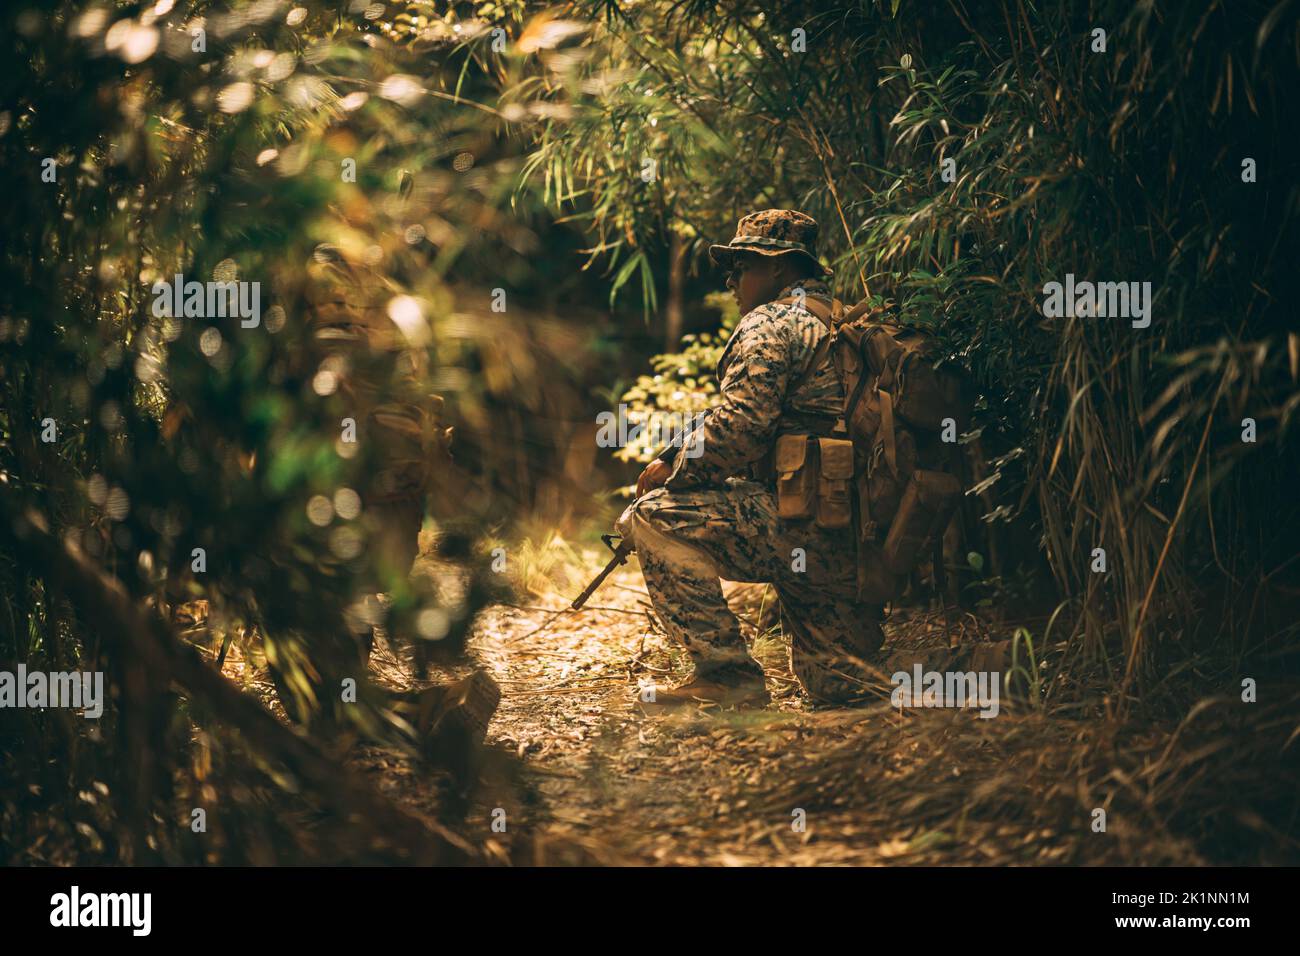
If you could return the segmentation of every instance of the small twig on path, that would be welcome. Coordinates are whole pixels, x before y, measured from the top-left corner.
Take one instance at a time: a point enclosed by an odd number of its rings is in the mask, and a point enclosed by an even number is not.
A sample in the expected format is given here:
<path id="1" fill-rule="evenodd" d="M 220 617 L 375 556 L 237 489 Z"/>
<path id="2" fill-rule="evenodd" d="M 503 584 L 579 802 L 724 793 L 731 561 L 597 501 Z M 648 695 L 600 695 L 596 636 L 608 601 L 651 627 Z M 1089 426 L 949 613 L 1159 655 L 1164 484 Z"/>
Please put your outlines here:
<path id="1" fill-rule="evenodd" d="M 568 608 L 561 608 L 552 614 L 539 626 L 526 634 L 507 639 L 502 643 L 505 645 L 512 645 L 531 637 L 544 630 L 548 627 L 558 618 L 572 609 Z"/>
<path id="2" fill-rule="evenodd" d="M 584 693 L 595 693 L 599 688 L 589 687 L 575 687 L 560 685 L 551 687 L 503 692 L 502 697 L 523 696 L 541 694 Z M 600 678 L 604 681 L 622 683 L 622 678 Z"/>
<path id="3" fill-rule="evenodd" d="M 641 658 L 640 654 L 628 662 L 629 673 L 633 667 L 639 667 L 643 669 L 657 673 L 668 674 L 672 673 L 672 668 L 659 668 L 644 662 Z"/>
<path id="4" fill-rule="evenodd" d="M 568 612 L 579 613 L 589 611 L 600 611 L 636 615 L 647 613 L 641 610 L 603 606 L 593 606 L 589 605 L 577 609 L 566 607 L 554 610 L 542 624 L 525 634 L 507 639 L 501 643 L 505 645 L 512 645 L 527 639 L 546 629 L 561 616 Z M 498 602 L 498 606 L 509 607 L 527 612 L 541 613 L 553 610 L 548 608 L 518 605 L 507 602 Z"/>
<path id="5" fill-rule="evenodd" d="M 648 593 L 645 589 L 632 587 L 611 582 L 609 586 L 648 597 Z"/>
<path id="6" fill-rule="evenodd" d="M 578 612 L 591 611 L 604 611 L 627 614 L 641 614 L 640 610 L 607 606 L 586 605 L 580 609 L 564 608 L 558 610 L 574 610 Z M 517 605 L 506 602 L 498 602 L 503 606 L 530 612 L 550 612 L 556 609 L 542 607 Z"/>

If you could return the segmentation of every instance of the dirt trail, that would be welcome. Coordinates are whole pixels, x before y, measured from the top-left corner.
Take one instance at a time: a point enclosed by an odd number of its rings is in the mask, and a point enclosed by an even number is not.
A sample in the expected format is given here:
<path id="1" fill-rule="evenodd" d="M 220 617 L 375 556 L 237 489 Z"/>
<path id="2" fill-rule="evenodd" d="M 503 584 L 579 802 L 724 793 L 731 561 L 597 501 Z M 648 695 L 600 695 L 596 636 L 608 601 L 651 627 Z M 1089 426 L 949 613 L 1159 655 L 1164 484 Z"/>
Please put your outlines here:
<path id="1" fill-rule="evenodd" d="M 645 681 L 671 685 L 689 674 L 689 664 L 653 621 L 636 561 L 608 581 L 582 613 L 567 612 L 569 583 L 524 607 L 497 604 L 480 612 L 464 666 L 427 675 L 432 682 L 465 676 L 476 666 L 486 668 L 503 693 L 468 803 L 456 807 L 446 776 L 391 748 L 358 744 L 347 762 L 408 810 L 464 838 L 467 852 L 504 863 L 698 865 L 1090 864 L 1128 865 L 1295 864 L 1294 848 L 1259 821 L 1295 798 L 1295 704 L 1300 688 L 1278 685 L 1267 703 L 1242 709 L 1225 695 L 1171 708 L 1169 717 L 1107 720 L 1104 694 L 1084 695 L 1059 663 L 1066 643 L 1038 649 L 1043 705 L 1003 697 L 997 719 L 981 720 L 975 708 L 892 708 L 887 675 L 914 666 L 943 670 L 948 636 L 956 628 L 961 645 L 992 645 L 1016 629 L 1009 623 L 987 626 L 966 613 L 949 620 L 937 611 L 900 610 L 886 622 L 880 700 L 852 709 L 812 710 L 797 687 L 780 637 L 757 635 L 763 588 L 726 588 L 752 652 L 765 668 L 774 703 L 763 711 L 645 713 L 637 698 Z M 417 687 L 408 647 L 398 652 L 380 639 L 370 660 L 376 682 L 398 691 Z M 224 670 L 276 709 L 274 686 L 235 648 Z M 416 573 L 437 573 L 425 557 Z M 1106 828 L 1095 827 L 1099 808 L 1106 812 Z"/>
<path id="2" fill-rule="evenodd" d="M 761 588 L 728 590 L 747 637 L 768 674 L 774 704 L 765 711 L 645 713 L 636 699 L 643 682 L 674 683 L 690 672 L 688 663 L 651 621 L 639 571 L 626 570 L 610 578 L 585 611 L 552 617 L 568 601 L 557 593 L 526 607 L 496 605 L 481 613 L 470 652 L 501 686 L 503 700 L 487 732 L 491 748 L 516 757 L 514 778 L 487 771 L 461 831 L 467 833 L 505 812 L 505 831 L 489 837 L 502 860 L 519 858 L 519 838 L 529 841 L 525 856 L 547 862 L 743 865 L 981 861 L 980 852 L 943 850 L 948 841 L 906 822 L 892 807 L 834 806 L 849 801 L 829 793 L 780 796 L 783 787 L 806 778 L 816 785 L 810 768 L 869 729 L 877 750 L 880 731 L 903 719 L 884 700 L 862 708 L 813 711 L 799 692 L 780 641 L 754 638 Z M 370 768 L 384 775 L 384 788 L 416 809 L 429 809 L 415 770 L 385 761 Z M 881 759 L 893 760 L 893 744 L 886 741 Z M 372 661 L 383 671 L 385 652 Z"/>

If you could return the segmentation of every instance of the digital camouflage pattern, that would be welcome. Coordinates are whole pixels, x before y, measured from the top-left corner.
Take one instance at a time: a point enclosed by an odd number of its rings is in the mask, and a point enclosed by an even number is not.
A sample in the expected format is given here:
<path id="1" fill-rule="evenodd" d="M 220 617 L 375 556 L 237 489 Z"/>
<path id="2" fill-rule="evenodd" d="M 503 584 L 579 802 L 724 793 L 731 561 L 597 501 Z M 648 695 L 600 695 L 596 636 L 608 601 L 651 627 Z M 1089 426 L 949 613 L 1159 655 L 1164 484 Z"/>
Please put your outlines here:
<path id="1" fill-rule="evenodd" d="M 762 672 L 748 653 L 737 620 L 726 604 L 719 579 L 774 585 L 780 598 L 782 628 L 789 638 L 791 668 L 810 697 L 820 703 L 840 703 L 862 693 L 869 682 L 870 662 L 883 641 L 879 607 L 862 605 L 856 601 L 856 570 L 851 529 L 824 531 L 810 523 L 780 520 L 772 489 L 749 480 L 729 479 L 721 487 L 674 492 L 659 488 L 630 505 L 618 522 L 618 532 L 634 541 L 651 600 L 670 637 L 682 645 L 695 663 L 697 675 L 742 671 Z"/>
<path id="2" fill-rule="evenodd" d="M 807 374 L 819 344 L 830 334 L 826 324 L 798 303 L 786 305 L 774 301 L 749 312 L 737 325 L 718 362 L 717 373 L 722 399 L 691 433 L 692 455 L 678 455 L 666 486 L 670 491 L 720 482 L 727 477 L 745 475 L 747 466 L 758 465 L 780 436 L 794 431 L 828 436 L 843 408 L 843 392 L 831 361 Z M 822 280 L 808 278 L 784 288 L 776 299 L 792 298 L 800 288 L 806 296 L 830 299 L 830 290 Z M 791 396 L 787 394 L 801 376 L 807 376 Z"/>
<path id="3" fill-rule="evenodd" d="M 870 662 L 883 640 L 880 607 L 857 602 L 855 549 L 851 529 L 827 532 L 810 522 L 780 519 L 774 491 L 762 464 L 780 435 L 795 432 L 829 435 L 843 408 L 843 390 L 829 360 L 800 382 L 828 328 L 806 308 L 772 302 L 751 311 L 738 324 L 718 364 L 722 400 L 691 434 L 697 457 L 678 454 L 666 484 L 627 507 L 617 529 L 635 545 L 652 602 L 670 636 L 688 651 L 699 675 L 759 669 L 746 650 L 737 621 L 724 600 L 719 579 L 775 585 L 780 598 L 783 629 L 790 640 L 791 668 L 815 701 L 836 704 L 863 692 L 869 680 Z M 830 296 L 821 280 L 807 279 L 782 291 L 778 298 L 788 297 L 800 286 L 808 296 Z"/>
<path id="4" fill-rule="evenodd" d="M 824 275 L 829 275 L 831 270 L 821 265 L 816 258 L 816 242 L 819 229 L 815 219 L 797 211 L 782 209 L 769 209 L 747 215 L 739 221 L 736 235 L 728 244 L 710 246 L 710 257 L 717 264 L 727 266 L 738 251 L 751 252 L 767 256 L 773 256 L 796 252 L 805 254 Z"/>

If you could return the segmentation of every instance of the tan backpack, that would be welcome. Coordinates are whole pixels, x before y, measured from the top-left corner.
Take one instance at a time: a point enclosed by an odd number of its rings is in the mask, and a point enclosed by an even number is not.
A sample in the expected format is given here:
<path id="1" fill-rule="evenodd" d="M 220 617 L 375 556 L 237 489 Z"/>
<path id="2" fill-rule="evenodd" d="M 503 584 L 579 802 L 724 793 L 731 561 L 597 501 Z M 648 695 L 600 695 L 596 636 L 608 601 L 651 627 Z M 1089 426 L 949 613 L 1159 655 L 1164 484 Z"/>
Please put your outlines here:
<path id="1" fill-rule="evenodd" d="M 935 367 L 940 355 L 933 337 L 922 330 L 882 321 L 880 309 L 870 309 L 865 301 L 846 311 L 837 299 L 829 308 L 808 308 L 833 331 L 816 353 L 809 369 L 816 369 L 829 352 L 845 392 L 844 414 L 836 432 L 853 442 L 853 523 L 857 533 L 859 598 L 874 601 L 889 601 L 898 591 L 899 577 L 910 572 L 928 544 L 934 546 L 936 585 L 944 587 L 940 543 L 963 490 L 955 473 L 956 436 L 969 427 L 970 402 L 963 378 L 949 367 Z"/>

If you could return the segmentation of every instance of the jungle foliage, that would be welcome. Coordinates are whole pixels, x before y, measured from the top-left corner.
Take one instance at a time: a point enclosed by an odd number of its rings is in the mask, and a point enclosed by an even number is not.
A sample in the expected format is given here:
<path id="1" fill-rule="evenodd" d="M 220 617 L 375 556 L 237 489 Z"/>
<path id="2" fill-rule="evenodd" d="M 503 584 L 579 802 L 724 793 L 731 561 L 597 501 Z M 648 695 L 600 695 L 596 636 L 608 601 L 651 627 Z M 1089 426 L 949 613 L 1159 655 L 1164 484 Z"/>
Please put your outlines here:
<path id="1" fill-rule="evenodd" d="M 1075 631 L 1070 648 L 1107 665 L 1128 690 L 1161 655 L 1211 647 L 1234 653 L 1295 630 L 1281 606 L 1295 581 L 1294 422 L 1300 399 L 1300 337 L 1295 330 L 1298 191 L 1288 95 L 1300 71 L 1300 22 L 1287 4 L 967 3 L 753 3 L 587 4 L 588 14 L 605 17 L 576 80 L 554 94 L 577 103 L 542 135 L 531 165 L 545 172 L 549 199 L 579 209 L 623 280 L 647 267 L 673 230 L 685 235 L 702 270 L 707 243 L 727 238 L 744 211 L 772 206 L 795 206 L 817 217 L 840 297 L 884 300 L 897 320 L 934 330 L 982 392 L 978 419 L 971 435 L 986 532 L 975 553 L 991 551 L 1006 574 L 1044 562 Z M 1143 330 L 1120 318 L 1047 318 L 1042 311 L 1045 284 L 1070 274 L 1095 281 L 1151 281 L 1155 320 Z M 641 383 L 625 397 L 637 407 L 691 410 L 713 387 L 708 372 L 663 356 L 654 395 Z M 658 179 L 647 185 L 629 158 L 654 158 Z M 1106 550 L 1108 573 L 1093 573 L 1093 549 Z M 1255 422 L 1255 441 L 1242 441 L 1247 417 Z"/>
<path id="2" fill-rule="evenodd" d="M 1136 691 L 1167 662 L 1206 648 L 1231 655 L 1294 641 L 1296 498 L 1300 344 L 1294 322 L 1299 191 L 1289 101 L 1300 77 L 1300 22 L 1287 2 L 823 2 L 325 3 L 24 0 L 0 13 L 0 160 L 8 177 L 0 245 L 0 665 L 107 671 L 117 696 L 94 727 L 55 711 L 0 714 L 0 859 L 30 862 L 259 862 L 288 859 L 454 859 L 461 844 L 414 822 L 344 775 L 314 736 L 288 732 L 177 642 L 161 612 L 179 597 L 198 599 L 253 653 L 306 673 L 332 653 L 346 622 L 368 624 L 365 595 L 389 591 L 394 623 L 434 610 L 447 622 L 451 657 L 488 593 L 483 542 L 526 505 L 549 415 L 578 413 L 550 386 L 579 373 L 539 350 L 524 322 L 506 330 L 474 296 L 496 288 L 561 309 L 630 308 L 625 325 L 660 307 L 676 247 L 705 286 L 706 249 L 750 209 L 791 205 L 816 216 L 841 297 L 879 296 L 903 321 L 932 327 L 982 392 L 975 432 L 989 548 L 1014 549 L 1001 525 L 1029 529 L 1030 555 L 1003 555 L 1004 566 L 1045 561 L 1079 661 L 1103 661 L 1114 687 Z M 432 371 L 428 384 L 463 437 L 430 502 L 444 558 L 470 582 L 463 600 L 423 596 L 368 562 L 373 528 L 332 505 L 376 466 L 370 450 L 341 451 L 338 424 L 348 414 L 324 350 L 301 319 L 308 264 L 357 261 L 381 274 Z M 176 274 L 261 281 L 262 327 L 156 316 L 151 286 Z M 1113 319 L 1045 319 L 1041 288 L 1069 273 L 1097 280 L 1153 282 L 1156 314 L 1147 330 Z M 710 366 L 726 325 L 658 362 L 627 397 L 644 407 L 693 410 L 713 400 Z M 349 712 L 361 733 L 399 740 L 395 716 L 377 700 Z M 223 811 L 205 840 L 195 839 L 187 813 L 222 794 Z M 1090 552 L 1105 546 L 1110 572 L 1090 574 Z M 1245 417 L 1257 422 L 1257 441 L 1241 441 Z"/>

